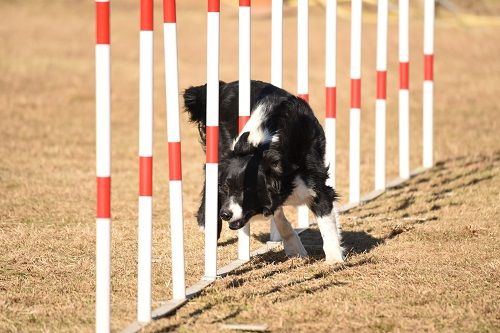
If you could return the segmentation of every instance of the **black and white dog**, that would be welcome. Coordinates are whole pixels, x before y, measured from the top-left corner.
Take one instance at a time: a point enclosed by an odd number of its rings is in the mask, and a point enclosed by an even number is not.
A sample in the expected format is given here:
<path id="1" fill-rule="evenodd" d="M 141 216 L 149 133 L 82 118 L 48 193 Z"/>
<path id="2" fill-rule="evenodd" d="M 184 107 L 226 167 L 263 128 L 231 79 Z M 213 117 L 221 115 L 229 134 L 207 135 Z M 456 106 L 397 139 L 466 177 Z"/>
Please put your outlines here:
<path id="1" fill-rule="evenodd" d="M 343 261 L 340 226 L 334 205 L 336 194 L 333 188 L 326 184 L 328 177 L 328 167 L 325 163 L 325 138 L 324 131 L 307 103 L 293 95 L 268 83 L 257 81 L 251 82 L 251 117 L 238 136 L 238 81 L 230 83 L 220 82 L 219 89 L 220 114 L 219 119 L 219 195 L 218 200 L 219 221 L 218 232 L 220 237 L 222 221 L 226 221 L 232 231 L 241 228 L 254 216 L 261 214 L 272 217 L 283 241 L 285 252 L 288 256 L 308 256 L 298 236 L 284 215 L 282 206 L 289 205 L 296 206 L 306 204 L 316 217 L 324 243 L 324 250 L 327 262 L 338 262 Z M 184 102 L 191 121 L 198 124 L 201 141 L 205 147 L 206 85 L 188 88 L 184 93 Z M 204 227 L 205 215 L 205 192 L 203 189 L 201 202 L 197 217 L 199 226 Z"/>

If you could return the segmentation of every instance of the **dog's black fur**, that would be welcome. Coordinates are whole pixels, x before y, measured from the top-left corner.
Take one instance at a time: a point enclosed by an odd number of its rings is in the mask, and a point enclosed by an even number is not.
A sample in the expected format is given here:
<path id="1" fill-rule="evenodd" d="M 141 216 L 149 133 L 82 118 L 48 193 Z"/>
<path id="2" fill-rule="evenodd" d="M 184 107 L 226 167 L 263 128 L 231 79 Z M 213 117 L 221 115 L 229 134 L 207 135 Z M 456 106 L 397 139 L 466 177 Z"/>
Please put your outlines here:
<path id="1" fill-rule="evenodd" d="M 267 130 L 268 136 L 263 141 L 256 145 L 249 141 L 250 132 L 244 132 L 234 144 L 234 140 L 238 137 L 238 82 L 225 83 L 221 81 L 219 87 L 219 195 L 218 200 L 219 206 L 218 233 L 219 237 L 222 226 L 222 219 L 230 220 L 227 210 L 229 197 L 235 199 L 242 208 L 242 218 L 229 223 L 229 227 L 234 230 L 241 228 L 254 216 L 260 214 L 270 216 L 288 200 L 295 187 L 294 180 L 298 175 L 309 189 L 313 190 L 315 194 L 307 204 L 316 217 L 330 214 L 336 194 L 332 187 L 325 185 L 328 175 L 328 168 L 324 163 L 326 141 L 323 129 L 307 103 L 301 99 L 268 83 L 257 81 L 251 81 L 251 102 L 252 118 L 256 109 L 260 107 L 264 120 L 261 124 L 263 129 Z M 198 125 L 201 141 L 204 147 L 206 142 L 206 85 L 187 88 L 183 95 L 186 110 L 189 114 L 190 120 Z M 198 224 L 203 227 L 205 220 L 205 188 L 202 192 L 202 201 L 197 214 Z"/>

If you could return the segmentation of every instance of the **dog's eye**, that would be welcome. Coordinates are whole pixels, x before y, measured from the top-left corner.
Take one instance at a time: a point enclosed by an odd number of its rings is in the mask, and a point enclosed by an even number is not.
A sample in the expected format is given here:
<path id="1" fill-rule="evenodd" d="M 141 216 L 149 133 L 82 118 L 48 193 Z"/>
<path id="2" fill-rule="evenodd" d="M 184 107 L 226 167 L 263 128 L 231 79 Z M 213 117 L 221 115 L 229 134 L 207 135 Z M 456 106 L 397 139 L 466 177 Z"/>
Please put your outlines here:
<path id="1" fill-rule="evenodd" d="M 229 188 L 228 184 L 226 183 L 225 182 L 222 186 L 222 190 L 226 193 L 228 192 Z"/>

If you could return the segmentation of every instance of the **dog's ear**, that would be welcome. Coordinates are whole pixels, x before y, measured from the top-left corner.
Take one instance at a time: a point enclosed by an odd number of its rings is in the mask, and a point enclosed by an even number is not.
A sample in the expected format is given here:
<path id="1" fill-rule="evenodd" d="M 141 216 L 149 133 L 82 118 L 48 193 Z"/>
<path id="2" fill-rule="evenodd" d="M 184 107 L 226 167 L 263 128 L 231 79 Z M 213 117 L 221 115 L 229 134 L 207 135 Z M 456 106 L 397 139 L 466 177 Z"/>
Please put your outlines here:
<path id="1" fill-rule="evenodd" d="M 255 147 L 250 144 L 252 143 L 249 143 L 248 139 L 250 132 L 245 132 L 240 135 L 238 139 L 234 144 L 233 152 L 238 155 L 245 155 L 251 153 L 254 149 L 255 151 Z"/>
<path id="2" fill-rule="evenodd" d="M 272 149 L 268 149 L 263 153 L 262 164 L 263 169 L 265 173 L 270 173 L 278 175 L 282 173 L 283 171 L 282 157 L 280 153 L 276 150 Z"/>

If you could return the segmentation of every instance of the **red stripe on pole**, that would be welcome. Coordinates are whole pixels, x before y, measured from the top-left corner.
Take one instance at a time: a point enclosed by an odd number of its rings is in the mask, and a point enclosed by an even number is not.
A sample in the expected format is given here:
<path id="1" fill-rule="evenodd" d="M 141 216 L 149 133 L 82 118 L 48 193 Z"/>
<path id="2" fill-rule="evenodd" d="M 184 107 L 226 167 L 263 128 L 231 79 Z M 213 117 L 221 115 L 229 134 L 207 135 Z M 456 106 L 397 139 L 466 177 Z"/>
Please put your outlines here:
<path id="1" fill-rule="evenodd" d="M 379 99 L 385 100 L 387 95 L 386 96 L 387 84 L 387 72 L 385 71 L 377 71 L 377 89 L 376 98 Z"/>
<path id="2" fill-rule="evenodd" d="M 219 129 L 218 126 L 207 126 L 206 129 L 206 162 L 209 163 L 218 163 L 218 133 Z"/>
<path id="3" fill-rule="evenodd" d="M 424 80 L 427 81 L 433 81 L 433 69 L 434 57 L 431 53 L 431 55 L 424 55 Z"/>
<path id="4" fill-rule="evenodd" d="M 164 22 L 167 23 L 175 23 L 176 21 L 176 4 L 175 0 L 164 0 L 163 3 Z"/>
<path id="5" fill-rule="evenodd" d="M 409 63 L 407 62 L 403 62 L 405 63 L 400 63 L 400 89 L 404 90 L 408 90 L 409 88 Z"/>
<path id="6" fill-rule="evenodd" d="M 361 107 L 361 79 L 351 79 L 351 108 L 360 109 Z"/>
<path id="7" fill-rule="evenodd" d="M 220 12 L 220 0 L 208 0 L 208 12 Z"/>
<path id="8" fill-rule="evenodd" d="M 241 6 L 250 7 L 251 5 L 251 0 L 239 0 L 239 6 Z"/>
<path id="9" fill-rule="evenodd" d="M 168 145 L 169 167 L 169 180 L 182 180 L 182 174 L 181 151 L 181 142 L 169 142 Z"/>
<path id="10" fill-rule="evenodd" d="M 239 116 L 239 121 L 238 123 L 239 127 L 238 131 L 241 132 L 243 128 L 248 121 L 250 117 L 251 116 Z"/>
<path id="11" fill-rule="evenodd" d="M 139 159 L 139 196 L 152 196 L 152 157 L 144 157 L 140 156 Z"/>
<path id="12" fill-rule="evenodd" d="M 336 118 L 336 87 L 326 87 L 326 118 Z"/>
<path id="13" fill-rule="evenodd" d="M 140 26 L 141 30 L 146 31 L 152 31 L 153 29 L 153 0 L 141 0 L 140 7 L 141 5 L 140 12 L 140 22 L 141 20 Z"/>
<path id="14" fill-rule="evenodd" d="M 97 197 L 96 218 L 111 218 L 110 209 L 110 187 L 111 177 L 97 177 Z"/>
<path id="15" fill-rule="evenodd" d="M 309 94 L 298 94 L 298 97 L 307 102 L 309 102 Z"/>
<path id="16" fill-rule="evenodd" d="M 110 44 L 110 38 L 109 19 L 110 13 L 109 2 L 96 2 L 96 44 Z"/>

